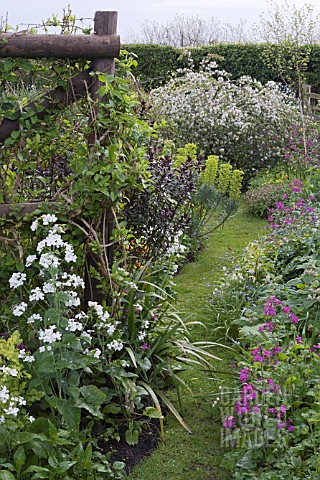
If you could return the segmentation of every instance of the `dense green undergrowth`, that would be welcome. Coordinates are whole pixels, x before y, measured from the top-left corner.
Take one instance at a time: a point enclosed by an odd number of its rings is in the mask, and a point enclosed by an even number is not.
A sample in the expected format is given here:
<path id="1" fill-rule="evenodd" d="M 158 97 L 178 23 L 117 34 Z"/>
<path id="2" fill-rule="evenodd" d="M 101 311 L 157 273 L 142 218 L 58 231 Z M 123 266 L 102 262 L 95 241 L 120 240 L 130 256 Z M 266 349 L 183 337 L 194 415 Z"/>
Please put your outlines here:
<path id="1" fill-rule="evenodd" d="M 231 378 L 219 371 L 229 371 L 232 375 L 232 354 L 220 348 L 212 352 L 220 357 L 221 361 L 214 361 L 214 367 L 217 373 L 209 378 L 204 375 L 200 379 L 199 372 L 194 369 L 185 372 L 184 377 L 192 387 L 193 395 L 185 388 L 181 393 L 183 400 L 183 406 L 182 416 L 192 431 L 193 435 L 188 434 L 178 423 L 174 417 L 169 414 L 166 420 L 165 442 L 161 442 L 156 450 L 138 466 L 133 470 L 129 478 L 133 480 L 145 480 L 151 478 L 155 480 L 165 479 L 176 480 L 195 480 L 226 479 L 230 477 L 230 473 L 219 467 L 224 452 L 220 445 L 223 412 L 218 403 L 212 407 L 215 398 L 206 396 L 218 393 L 220 384 L 227 384 Z M 241 208 L 235 216 L 220 229 L 210 236 L 205 247 L 195 262 L 185 265 L 180 273 L 176 278 L 176 288 L 178 295 L 176 306 L 183 316 L 202 323 L 208 328 L 196 327 L 193 333 L 193 341 L 214 340 L 210 331 L 211 315 L 208 301 L 213 282 L 219 279 L 224 271 L 222 267 L 230 265 L 248 243 L 262 235 L 265 221 L 255 218 L 248 214 Z M 216 379 L 212 380 L 214 375 Z"/>

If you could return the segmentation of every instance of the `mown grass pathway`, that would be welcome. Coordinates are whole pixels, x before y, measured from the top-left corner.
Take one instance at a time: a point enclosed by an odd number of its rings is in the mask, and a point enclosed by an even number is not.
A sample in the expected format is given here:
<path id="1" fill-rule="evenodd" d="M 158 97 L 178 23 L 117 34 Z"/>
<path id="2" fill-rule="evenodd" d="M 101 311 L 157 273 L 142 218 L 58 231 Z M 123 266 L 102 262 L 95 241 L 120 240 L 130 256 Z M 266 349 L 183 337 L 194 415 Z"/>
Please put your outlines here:
<path id="1" fill-rule="evenodd" d="M 157 449 L 130 473 L 130 480 L 225 480 L 230 478 L 230 474 L 220 467 L 223 451 L 221 447 L 221 417 L 223 413 L 219 407 L 212 408 L 213 398 L 194 398 L 185 388 L 181 393 L 183 404 L 182 416 L 192 431 L 193 435 L 187 433 L 172 415 L 168 415 L 166 422 L 166 435 L 164 443 L 160 443 Z M 212 283 L 221 278 L 223 274 L 222 265 L 228 266 L 247 244 L 264 234 L 265 221 L 255 218 L 248 214 L 241 208 L 235 216 L 225 224 L 225 226 L 212 234 L 195 262 L 185 265 L 180 273 L 176 278 L 176 289 L 178 293 L 177 308 L 183 318 L 187 316 L 194 321 L 199 321 L 205 324 L 206 328 L 195 327 L 192 341 L 215 340 L 210 333 L 210 309 L 208 303 L 209 296 L 212 291 Z M 207 378 L 199 378 L 200 374 L 194 368 L 183 374 L 195 395 L 213 393 L 217 392 L 218 383 Z M 230 354 L 222 349 L 213 352 L 223 359 L 214 363 L 216 370 L 230 369 Z"/>

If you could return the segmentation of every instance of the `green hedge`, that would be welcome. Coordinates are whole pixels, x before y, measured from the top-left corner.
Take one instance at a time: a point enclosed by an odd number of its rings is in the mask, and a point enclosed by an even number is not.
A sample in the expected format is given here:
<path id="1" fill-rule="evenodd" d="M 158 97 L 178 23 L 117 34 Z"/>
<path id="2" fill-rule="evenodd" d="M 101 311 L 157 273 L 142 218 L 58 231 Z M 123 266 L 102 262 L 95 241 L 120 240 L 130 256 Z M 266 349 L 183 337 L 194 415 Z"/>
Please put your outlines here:
<path id="1" fill-rule="evenodd" d="M 262 82 L 263 84 L 270 80 L 281 81 L 281 78 L 276 73 L 266 66 L 263 57 L 263 53 L 264 45 L 252 43 L 244 44 L 224 44 L 221 43 L 210 46 L 206 46 L 194 48 L 189 48 L 196 67 L 206 55 L 210 54 L 222 57 L 218 62 L 219 67 L 231 73 L 233 78 L 238 78 L 243 75 L 248 75 Z M 138 55 L 138 66 L 135 70 L 134 73 L 144 88 L 149 89 L 156 87 L 167 81 L 171 72 L 187 66 L 187 60 L 182 55 L 182 49 L 174 47 L 168 46 L 137 44 L 127 44 L 122 47 Z M 306 73 L 308 83 L 312 85 L 312 90 L 316 92 L 320 92 L 320 45 L 313 45 L 312 48 L 308 69 Z"/>

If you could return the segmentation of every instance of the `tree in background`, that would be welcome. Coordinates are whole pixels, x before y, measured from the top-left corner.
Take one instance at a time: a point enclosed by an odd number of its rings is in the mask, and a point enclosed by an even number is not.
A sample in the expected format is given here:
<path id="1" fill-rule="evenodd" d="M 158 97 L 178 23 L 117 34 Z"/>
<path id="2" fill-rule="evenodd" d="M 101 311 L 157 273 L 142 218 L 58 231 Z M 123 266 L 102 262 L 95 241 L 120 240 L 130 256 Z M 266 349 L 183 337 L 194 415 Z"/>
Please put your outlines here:
<path id="1" fill-rule="evenodd" d="M 303 105 L 303 84 L 305 81 L 305 77 L 304 73 L 310 60 L 311 50 L 311 46 L 319 41 L 320 33 L 320 15 L 315 14 L 313 5 L 309 4 L 305 4 L 300 8 L 290 4 L 287 0 L 281 5 L 276 4 L 273 0 L 269 0 L 269 4 L 268 17 L 260 16 L 260 24 L 257 28 L 258 36 L 260 36 L 265 43 L 264 56 L 267 66 L 277 72 L 285 84 L 297 94 L 299 100 L 303 134 L 304 152 L 305 157 L 308 156 L 305 129 L 305 119 Z"/>
<path id="2" fill-rule="evenodd" d="M 165 24 L 161 24 L 156 21 L 145 20 L 141 27 L 141 33 L 137 35 L 132 31 L 129 35 L 126 41 L 130 43 L 140 43 L 166 45 L 170 45 L 176 47 L 184 47 L 188 46 L 195 47 L 222 42 L 222 43 L 243 42 L 249 41 L 245 29 L 246 20 L 240 19 L 239 24 L 235 25 L 221 22 L 218 18 L 214 17 L 207 19 L 200 18 L 199 16 L 186 17 L 183 15 L 177 15 Z"/>

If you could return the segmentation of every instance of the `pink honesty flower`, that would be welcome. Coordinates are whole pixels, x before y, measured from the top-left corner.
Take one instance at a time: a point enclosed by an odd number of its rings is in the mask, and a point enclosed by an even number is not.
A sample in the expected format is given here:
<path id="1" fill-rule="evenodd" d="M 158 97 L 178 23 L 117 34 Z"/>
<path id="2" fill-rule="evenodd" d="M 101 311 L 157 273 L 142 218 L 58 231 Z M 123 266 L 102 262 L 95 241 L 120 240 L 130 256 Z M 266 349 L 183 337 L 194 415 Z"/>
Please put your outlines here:
<path id="1" fill-rule="evenodd" d="M 275 383 L 273 379 L 268 377 L 267 380 L 268 384 L 273 387 L 275 386 Z"/>
<path id="2" fill-rule="evenodd" d="M 226 428 L 230 428 L 235 427 L 234 417 L 233 416 L 229 416 L 224 419 L 223 426 Z"/>
<path id="3" fill-rule="evenodd" d="M 288 431 L 293 432 L 294 430 L 294 426 L 292 425 L 290 425 L 286 428 L 288 428 Z"/>
<path id="4" fill-rule="evenodd" d="M 276 313 L 273 307 L 274 306 L 268 305 L 266 304 L 264 307 L 264 315 L 269 316 L 276 316 Z"/>
<path id="5" fill-rule="evenodd" d="M 240 380 L 242 383 L 246 382 L 250 374 L 249 368 L 247 367 L 246 367 L 240 371 L 240 375 L 239 376 Z"/>
<path id="6" fill-rule="evenodd" d="M 250 411 L 250 407 L 248 403 L 243 403 L 239 400 L 238 400 L 235 405 L 234 409 L 236 414 L 240 416 L 242 414 Z"/>
<path id="7" fill-rule="evenodd" d="M 293 314 L 289 314 L 288 316 L 292 321 L 293 324 L 297 324 L 298 322 L 298 318 L 297 316 Z"/>

